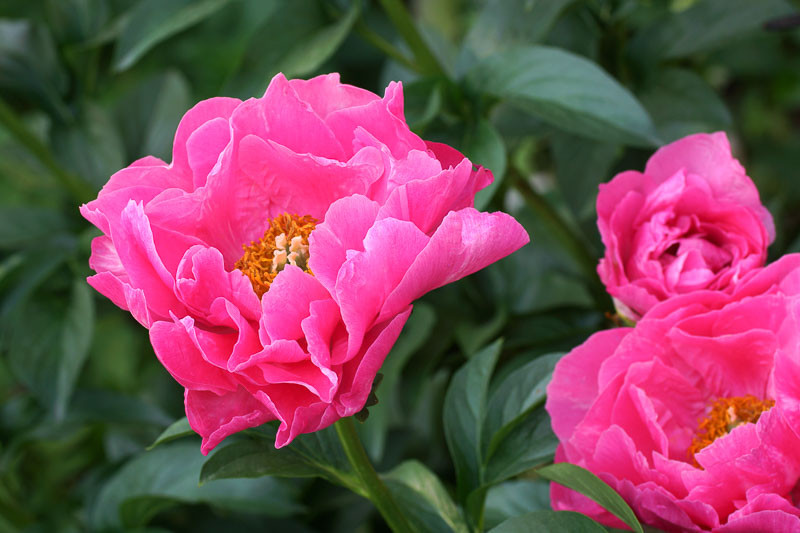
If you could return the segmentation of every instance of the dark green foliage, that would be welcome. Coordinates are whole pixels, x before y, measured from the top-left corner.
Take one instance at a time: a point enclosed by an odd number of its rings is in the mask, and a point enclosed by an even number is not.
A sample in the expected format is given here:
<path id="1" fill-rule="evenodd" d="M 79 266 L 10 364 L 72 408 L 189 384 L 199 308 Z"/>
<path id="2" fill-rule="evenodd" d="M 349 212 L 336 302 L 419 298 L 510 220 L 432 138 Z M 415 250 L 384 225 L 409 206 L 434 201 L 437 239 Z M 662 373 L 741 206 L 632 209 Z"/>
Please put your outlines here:
<path id="1" fill-rule="evenodd" d="M 476 198 L 477 209 L 511 211 L 531 233 L 532 244 L 486 270 L 427 295 L 419 302 L 381 372 L 385 376 L 358 434 L 387 486 L 418 531 L 603 531 L 602 527 L 579 514 L 550 511 L 547 478 L 586 493 L 638 531 L 641 527 L 623 500 L 590 473 L 568 466 L 538 468 L 551 462 L 557 442 L 544 407 L 546 387 L 557 359 L 593 332 L 611 325 L 604 313 L 612 308 L 594 271 L 601 248 L 594 225 L 596 187 L 620 170 L 640 169 L 657 145 L 691 133 L 724 129 L 775 218 L 779 234 L 770 256 L 800 251 L 800 28 L 791 24 L 798 5 L 787 0 L 139 0 L 7 0 L 0 3 L 0 531 L 385 531 L 385 526 L 366 500 L 333 428 L 304 436 L 276 451 L 274 423 L 231 437 L 205 459 L 183 413 L 182 390 L 156 361 L 145 329 L 86 285 L 91 239 L 98 234 L 77 212 L 118 169 L 147 154 L 171 160 L 172 137 L 181 115 L 197 101 L 211 96 L 260 97 L 274 73 L 306 77 L 337 70 L 345 81 L 382 94 L 388 79 L 404 82 L 406 119 L 426 139 L 450 143 L 493 172 L 496 181 Z"/>

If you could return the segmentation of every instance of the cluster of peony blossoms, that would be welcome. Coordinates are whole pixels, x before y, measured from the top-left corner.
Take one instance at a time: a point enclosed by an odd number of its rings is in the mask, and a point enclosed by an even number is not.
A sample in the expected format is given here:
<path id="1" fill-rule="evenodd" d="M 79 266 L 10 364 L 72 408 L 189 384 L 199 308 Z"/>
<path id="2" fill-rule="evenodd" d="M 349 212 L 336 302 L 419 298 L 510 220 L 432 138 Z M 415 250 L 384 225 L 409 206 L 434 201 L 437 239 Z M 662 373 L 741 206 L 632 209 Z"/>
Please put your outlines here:
<path id="1" fill-rule="evenodd" d="M 90 284 L 149 329 L 151 343 L 160 362 L 185 389 L 185 409 L 190 426 L 202 437 L 202 452 L 206 454 L 229 434 L 276 419 L 280 421 L 275 445 L 282 448 L 299 434 L 316 431 L 363 409 L 377 373 L 410 313 L 412 301 L 429 291 L 473 273 L 525 245 L 529 239 L 524 229 L 506 213 L 480 213 L 473 208 L 474 194 L 492 182 L 492 175 L 446 145 L 424 141 L 410 131 L 404 119 L 402 87 L 392 82 L 383 97 L 340 82 L 336 73 L 305 81 L 274 77 L 262 99 L 215 98 L 201 102 L 185 114 L 175 134 L 172 164 L 148 156 L 115 173 L 93 201 L 81 207 L 81 213 L 104 233 L 92 242 Z"/>
<path id="2" fill-rule="evenodd" d="M 760 203 L 756 189 L 730 151 L 725 135 L 693 135 L 662 148 L 651 158 L 644 173 L 624 172 L 602 187 L 598 200 L 599 227 L 608 251 L 598 270 L 621 313 L 640 320 L 634 326 L 598 332 L 559 361 L 548 389 L 547 409 L 560 442 L 555 461 L 573 463 L 591 470 L 620 493 L 643 523 L 668 531 L 761 532 L 800 531 L 800 254 L 789 254 L 764 267 L 767 246 L 774 236 L 771 217 Z M 610 526 L 625 527 L 618 519 L 584 496 L 553 483 L 551 494 L 554 509 L 580 511 Z"/>

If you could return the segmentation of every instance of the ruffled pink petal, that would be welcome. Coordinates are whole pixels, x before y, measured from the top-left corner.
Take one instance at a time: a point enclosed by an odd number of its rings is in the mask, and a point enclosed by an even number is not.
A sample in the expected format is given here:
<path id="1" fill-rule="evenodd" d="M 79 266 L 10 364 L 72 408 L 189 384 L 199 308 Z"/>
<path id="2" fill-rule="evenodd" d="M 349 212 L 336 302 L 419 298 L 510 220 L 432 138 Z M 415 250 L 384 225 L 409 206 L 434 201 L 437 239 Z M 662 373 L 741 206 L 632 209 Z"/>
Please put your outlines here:
<path id="1" fill-rule="evenodd" d="M 335 294 L 335 285 L 339 270 L 347 258 L 347 252 L 351 250 L 360 252 L 364 250 L 364 239 L 375 221 L 379 208 L 379 204 L 361 195 L 353 195 L 336 201 L 327 210 L 324 221 L 317 225 L 309 237 L 309 266 L 321 283 L 331 294 Z"/>
<path id="2" fill-rule="evenodd" d="M 364 252 L 352 252 L 341 268 L 337 275 L 335 298 L 340 307 L 342 319 L 349 335 L 347 357 L 352 358 L 360 349 L 362 340 L 368 329 L 377 321 L 384 321 L 378 315 L 389 293 L 395 288 L 430 240 L 411 222 L 392 219 L 377 220 L 369 230 L 364 240 Z M 393 317 L 404 309 L 387 316 Z"/>
<path id="3" fill-rule="evenodd" d="M 209 174 L 217 163 L 224 149 L 230 141 L 231 133 L 228 117 L 218 117 L 207 122 L 192 132 L 186 142 L 185 148 L 189 166 L 193 177 L 193 188 L 202 187 L 206 182 Z"/>
<path id="4" fill-rule="evenodd" d="M 775 235 L 774 225 L 771 215 L 761 204 L 756 187 L 746 174 L 744 169 L 736 159 L 732 157 L 729 143 L 724 131 L 711 134 L 702 133 L 688 136 L 661 148 L 650 158 L 644 172 L 660 181 L 682 170 L 687 174 L 702 176 L 708 183 L 717 199 L 747 206 L 757 212 L 766 230 L 769 242 L 773 242 Z"/>
<path id="5" fill-rule="evenodd" d="M 604 360 L 614 353 L 621 340 L 631 332 L 632 328 L 616 328 L 599 332 L 591 336 L 581 345 L 559 360 L 555 367 L 552 379 L 547 388 L 547 398 L 545 408 L 551 417 L 553 430 L 562 442 L 568 440 L 577 425 L 588 411 L 598 394 L 597 375 L 600 367 Z"/>
<path id="6" fill-rule="evenodd" d="M 186 316 L 185 308 L 175 295 L 175 282 L 173 276 L 164 264 L 154 241 L 154 234 L 141 204 L 130 201 L 113 225 L 111 236 L 121 263 L 124 265 L 132 287 L 143 291 L 150 310 L 159 316 L 166 317 L 172 312 L 179 316 Z"/>
<path id="7" fill-rule="evenodd" d="M 302 320 L 309 316 L 311 303 L 317 300 L 330 299 L 330 295 L 315 277 L 292 265 L 287 265 L 284 270 L 279 273 L 261 300 L 262 312 L 260 327 L 270 340 L 285 339 L 295 340 L 304 337 L 301 324 Z"/>
<path id="8" fill-rule="evenodd" d="M 258 208 L 274 216 L 290 210 L 299 214 L 308 214 L 321 221 L 328 207 L 337 199 L 354 194 L 364 194 L 368 189 L 370 184 L 379 178 L 383 170 L 383 163 L 377 159 L 377 153 L 369 151 L 361 152 L 351 161 L 344 163 L 310 154 L 296 153 L 270 139 L 266 141 L 254 135 L 247 135 L 239 144 L 239 164 L 244 175 L 239 177 L 250 183 L 252 188 L 260 191 L 259 197 L 267 200 L 260 205 L 244 199 L 246 203 L 236 208 L 241 214 Z"/>
<path id="9" fill-rule="evenodd" d="M 509 215 L 502 213 L 482 213 L 470 208 L 449 213 L 410 266 L 397 287 L 391 292 L 380 312 L 379 321 L 396 314 L 425 293 L 471 274 L 508 255 L 528 242 L 529 238 L 523 227 Z"/>
<path id="10" fill-rule="evenodd" d="M 338 73 L 323 74 L 308 80 L 293 79 L 288 82 L 300 100 L 309 105 L 314 112 L 323 120 L 331 113 L 336 110 L 365 105 L 381 98 L 369 91 L 350 85 L 340 83 L 340 77 Z"/>
<path id="11" fill-rule="evenodd" d="M 340 392 L 335 403 L 338 414 L 342 417 L 353 415 L 363 409 L 373 384 L 374 379 L 385 359 L 398 337 L 412 310 L 411 306 L 386 323 L 377 325 L 371 329 L 364 339 L 362 352 L 343 365 L 341 372 Z"/>
<path id="12" fill-rule="evenodd" d="M 797 516 L 783 511 L 773 510 L 768 510 L 751 514 L 727 523 L 713 530 L 714 533 L 753 533 L 800 532 L 800 520 Z"/>
<path id="13" fill-rule="evenodd" d="M 194 246 L 188 250 L 178 268 L 176 284 L 177 295 L 195 317 L 208 317 L 211 312 L 211 306 L 219 298 L 226 299 L 238 308 L 241 313 L 249 320 L 258 321 L 261 314 L 261 304 L 254 292 L 249 279 L 237 270 L 230 272 L 225 270 L 221 253 L 217 249 L 201 246 Z"/>
<path id="14" fill-rule="evenodd" d="M 344 108 L 332 112 L 326 118 L 326 122 L 344 147 L 353 147 L 356 151 L 359 146 L 354 146 L 355 137 L 354 132 L 359 128 L 363 128 L 387 147 L 395 159 L 403 159 L 410 150 L 426 150 L 425 143 L 417 136 L 411 132 L 404 120 L 402 87 L 400 83 L 391 82 L 387 88 L 383 99 L 360 106 Z"/>
<path id="15" fill-rule="evenodd" d="M 185 390 L 185 407 L 187 418 L 192 429 L 202 437 L 201 451 L 205 456 L 226 437 L 232 434 L 249 428 L 258 426 L 275 418 L 272 413 L 243 388 L 239 387 L 232 392 L 217 394 L 213 392 L 201 390 Z"/>
<path id="16" fill-rule="evenodd" d="M 472 163 L 464 158 L 458 166 L 440 172 L 435 176 L 425 179 L 416 179 L 408 182 L 392 191 L 380 211 L 378 218 L 393 218 L 413 221 L 423 233 L 430 234 L 438 227 L 445 215 L 452 211 L 456 211 L 473 206 L 475 193 L 478 189 L 475 179 L 481 175 L 472 171 Z"/>
<path id="17" fill-rule="evenodd" d="M 116 305 L 122 309 L 130 311 L 132 316 L 141 324 L 147 328 L 150 327 L 154 320 L 169 320 L 168 316 L 157 315 L 154 317 L 150 312 L 144 292 L 140 289 L 133 288 L 130 284 L 123 281 L 120 278 L 109 272 L 102 272 L 87 278 L 87 282 L 95 289 L 102 294 L 107 297 Z"/>
<path id="18" fill-rule="evenodd" d="M 150 339 L 157 357 L 170 374 L 185 388 L 195 390 L 210 391 L 218 395 L 237 390 L 237 382 L 227 370 L 209 362 L 209 358 L 213 359 L 216 354 L 204 355 L 198 346 L 197 333 L 194 321 L 190 316 L 171 322 L 163 321 L 155 322 L 150 329 Z"/>
<path id="19" fill-rule="evenodd" d="M 191 178 L 191 169 L 187 147 L 187 142 L 193 133 L 207 123 L 217 118 L 229 119 L 237 107 L 242 103 L 236 98 L 216 97 L 199 102 L 183 116 L 177 128 L 173 144 L 173 154 L 172 167 L 178 171 L 184 173 Z M 210 145 L 215 146 L 217 142 Z"/>

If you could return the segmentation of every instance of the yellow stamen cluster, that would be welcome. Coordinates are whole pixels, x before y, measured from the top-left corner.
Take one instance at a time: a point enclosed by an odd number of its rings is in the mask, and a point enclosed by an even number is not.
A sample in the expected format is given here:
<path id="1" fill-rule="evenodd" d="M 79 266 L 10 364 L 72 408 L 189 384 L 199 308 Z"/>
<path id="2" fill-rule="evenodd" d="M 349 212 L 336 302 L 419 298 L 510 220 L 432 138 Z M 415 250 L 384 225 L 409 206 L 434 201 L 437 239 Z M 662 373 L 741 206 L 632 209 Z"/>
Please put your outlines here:
<path id="1" fill-rule="evenodd" d="M 689 457 L 693 460 L 695 465 L 699 466 L 694 458 L 695 454 L 712 443 L 718 438 L 726 435 L 736 427 L 746 423 L 756 423 L 762 413 L 774 406 L 775 400 L 760 400 L 752 395 L 740 396 L 742 397 L 720 398 L 712 403 L 709 415 L 700 422 L 698 431 L 688 451 Z"/>
<path id="2" fill-rule="evenodd" d="M 316 220 L 309 215 L 301 216 L 285 213 L 271 220 L 270 225 L 262 238 L 258 241 L 253 241 L 248 245 L 243 245 L 244 254 L 234 266 L 249 278 L 255 291 L 260 298 L 268 291 L 271 284 L 279 272 L 283 270 L 287 264 L 294 265 L 313 275 L 308 266 L 308 237 L 315 227 Z"/>

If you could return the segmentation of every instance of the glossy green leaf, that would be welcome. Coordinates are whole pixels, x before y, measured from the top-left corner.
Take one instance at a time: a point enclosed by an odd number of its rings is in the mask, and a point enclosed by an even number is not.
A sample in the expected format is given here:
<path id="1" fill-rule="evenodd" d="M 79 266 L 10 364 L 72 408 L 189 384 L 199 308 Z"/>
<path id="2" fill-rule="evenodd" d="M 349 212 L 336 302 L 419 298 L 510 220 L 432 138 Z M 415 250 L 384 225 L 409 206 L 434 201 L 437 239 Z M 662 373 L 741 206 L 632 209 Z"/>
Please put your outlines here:
<path id="1" fill-rule="evenodd" d="M 526 415 L 506 434 L 501 438 L 496 438 L 492 455 L 487 458 L 487 464 L 484 482 L 489 485 L 505 480 L 532 468 L 551 461 L 554 456 L 558 441 L 551 428 L 550 418 L 542 407 Z"/>
<path id="2" fill-rule="evenodd" d="M 250 43 L 240 66 L 238 75 L 230 82 L 229 87 L 233 93 L 244 96 L 259 95 L 265 90 L 271 78 L 280 71 L 288 77 L 308 75 L 313 72 L 338 49 L 350 31 L 360 11 L 360 1 L 353 1 L 347 11 L 332 21 L 321 3 L 314 0 L 295 0 L 290 2 L 280 2 L 268 18 L 257 31 Z"/>
<path id="3" fill-rule="evenodd" d="M 489 381 L 502 347 L 502 341 L 497 341 L 479 352 L 454 374 L 446 394 L 443 414 L 445 435 L 455 467 L 458 486 L 459 499 L 463 501 L 471 490 L 482 485 L 482 429 L 486 414 Z"/>
<path id="4" fill-rule="evenodd" d="M 115 47 L 112 62 L 115 70 L 122 71 L 131 67 L 147 52 L 160 42 L 208 17 L 227 4 L 230 0 L 142 0 L 132 9 Z"/>
<path id="5" fill-rule="evenodd" d="M 485 119 L 481 119 L 467 130 L 463 143 L 463 152 L 474 164 L 483 166 L 493 172 L 494 181 L 490 185 L 476 194 L 475 201 L 475 208 L 484 211 L 502 183 L 506 174 L 507 158 L 505 144 L 499 133 L 491 123 Z"/>
<path id="6" fill-rule="evenodd" d="M 9 365 L 15 376 L 30 389 L 41 403 L 58 419 L 63 418 L 79 372 L 85 361 L 91 341 L 94 324 L 94 303 L 91 288 L 80 278 L 72 283 L 68 299 L 52 298 L 47 301 L 25 301 L 3 321 L 0 338 L 3 351 L 7 354 Z"/>
<path id="7" fill-rule="evenodd" d="M 400 393 L 399 395 L 400 374 L 408 361 L 425 343 L 432 333 L 436 318 L 432 307 L 423 303 L 417 303 L 400 335 L 381 368 L 380 373 L 384 376 L 377 390 L 378 404 L 369 408 L 369 416 L 366 423 L 357 425 L 357 429 L 366 449 L 373 460 L 379 461 L 384 454 L 388 429 L 393 420 L 401 419 Z"/>
<path id="8" fill-rule="evenodd" d="M 690 70 L 674 68 L 660 70 L 652 81 L 639 96 L 643 104 L 655 121 L 657 130 L 662 139 L 669 142 L 693 133 L 702 132 L 710 132 L 729 128 L 732 123 L 731 115 L 722 99 L 705 80 Z"/>
<path id="9" fill-rule="evenodd" d="M 487 528 L 491 528 L 508 519 L 516 517 L 530 512 L 551 509 L 550 500 L 550 483 L 543 480 L 520 479 L 501 483 L 490 488 L 486 497 L 485 524 Z"/>
<path id="10" fill-rule="evenodd" d="M 546 395 L 546 388 L 550 381 L 555 364 L 563 354 L 557 353 L 537 358 L 515 370 L 494 388 L 489 401 L 483 439 L 486 456 L 490 457 L 501 443 L 508 435 L 533 409 L 542 405 Z"/>
<path id="11" fill-rule="evenodd" d="M 43 242 L 48 240 L 56 234 L 64 232 L 69 226 L 68 220 L 61 213 L 54 210 L 32 206 L 2 206 L 0 210 L 0 250 L 7 250 L 30 246 L 41 246 Z"/>
<path id="12" fill-rule="evenodd" d="M 790 3 L 784 0 L 703 0 L 694 2 L 689 9 L 677 14 L 670 14 L 656 21 L 651 25 L 642 29 L 631 43 L 631 49 L 652 61 L 654 56 L 672 59 L 711 50 L 760 30 L 765 22 L 778 17 L 792 13 L 794 9 Z"/>
<path id="13" fill-rule="evenodd" d="M 599 140 L 652 147 L 659 142 L 653 123 L 647 112 L 631 93 L 594 63 L 564 50 L 545 46 L 530 46 L 497 53 L 478 64 L 467 73 L 467 80 L 475 90 L 510 101 L 560 129 Z"/>
<path id="14" fill-rule="evenodd" d="M 494 53 L 514 46 L 535 44 L 543 38 L 561 13 L 573 0 L 489 0 L 483 4 L 465 39 L 465 45 L 477 58 L 484 58 Z"/>
<path id="15" fill-rule="evenodd" d="M 578 220 L 591 220 L 594 225 L 597 214 L 595 206 L 599 184 L 609 180 L 612 165 L 622 152 L 618 145 L 587 138 L 564 132 L 556 132 L 551 138 L 551 148 L 556 170 L 557 186 L 566 205 Z M 652 115 L 655 110 L 649 109 Z"/>
<path id="16" fill-rule="evenodd" d="M 417 531 L 468 533 L 469 529 L 459 508 L 454 502 L 439 478 L 424 465 L 414 460 L 407 460 L 388 473 L 383 476 L 384 482 L 397 500 L 399 505 L 406 510 L 413 525 Z"/>
<path id="17" fill-rule="evenodd" d="M 549 533 L 602 533 L 606 531 L 600 524 L 580 513 L 568 511 L 548 511 L 544 510 L 533 512 L 507 520 L 491 530 L 490 533 L 536 533 L 545 531 Z"/>
<path id="18" fill-rule="evenodd" d="M 78 121 L 68 124 L 59 125 L 53 129 L 51 142 L 54 154 L 63 166 L 98 190 L 107 182 L 110 176 L 125 165 L 126 161 L 123 142 L 119 130 L 112 117 L 104 108 L 94 105 L 88 105 Z"/>
<path id="19" fill-rule="evenodd" d="M 192 430 L 186 417 L 184 417 L 174 422 L 162 432 L 159 436 L 147 449 L 150 450 L 160 445 L 185 436 L 194 435 L 196 433 Z"/>
<path id="20" fill-rule="evenodd" d="M 40 24 L 25 20 L 0 20 L 0 94 L 10 94 L 17 98 L 33 102 L 60 121 L 69 120 L 71 114 L 63 99 L 63 94 L 67 91 L 68 80 L 65 70 L 59 60 L 57 49 L 49 29 Z"/>
<path id="21" fill-rule="evenodd" d="M 297 495 L 292 486 L 276 478 L 266 477 L 244 480 L 221 480 L 207 483 L 201 486 L 197 482 L 205 458 L 200 452 L 197 441 L 175 441 L 143 453 L 128 462 L 106 482 L 89 510 L 88 518 L 93 530 L 123 526 L 130 527 L 144 525 L 157 513 L 177 503 L 206 503 L 216 507 L 277 516 L 287 516 L 303 510 L 296 499 Z"/>
<path id="22" fill-rule="evenodd" d="M 223 447 L 214 453 L 204 464 L 200 474 L 200 484 L 218 479 L 233 478 L 254 478 L 264 476 L 295 477 L 311 477 L 320 475 L 320 471 L 312 465 L 290 447 L 276 449 L 273 442 L 263 439 L 248 439 L 235 442 Z"/>
<path id="23" fill-rule="evenodd" d="M 558 483 L 578 492 L 590 498 L 623 521 L 635 531 L 643 533 L 642 527 L 632 510 L 618 493 L 592 473 L 581 467 L 568 463 L 558 463 L 536 470 L 537 474 L 542 477 Z"/>

